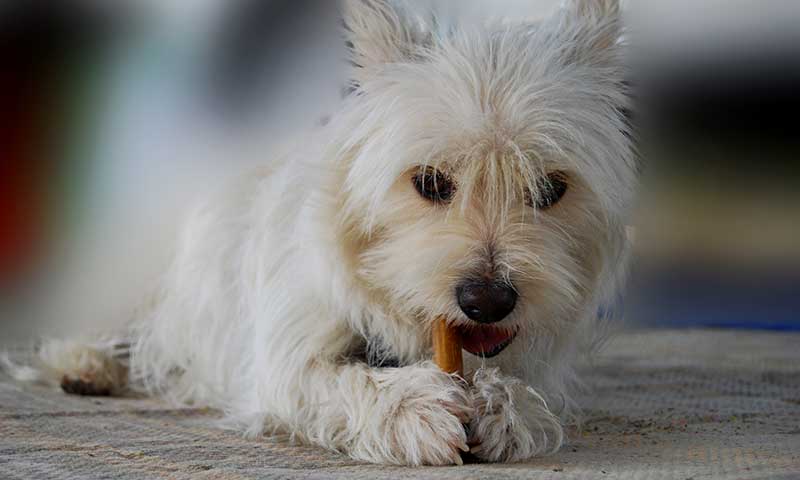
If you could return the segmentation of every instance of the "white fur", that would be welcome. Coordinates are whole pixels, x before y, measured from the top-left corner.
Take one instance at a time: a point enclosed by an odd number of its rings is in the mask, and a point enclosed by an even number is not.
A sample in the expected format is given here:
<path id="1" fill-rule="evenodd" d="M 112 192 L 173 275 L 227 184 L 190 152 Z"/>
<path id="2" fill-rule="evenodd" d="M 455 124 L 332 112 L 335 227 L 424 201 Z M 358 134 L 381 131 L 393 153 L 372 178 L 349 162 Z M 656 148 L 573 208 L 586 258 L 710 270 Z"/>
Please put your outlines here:
<path id="1" fill-rule="evenodd" d="M 367 461 L 414 465 L 459 463 L 468 439 L 476 456 L 493 461 L 514 461 L 557 450 L 563 441 L 561 422 L 547 407 L 555 404 L 562 420 L 575 412 L 568 395 L 574 380 L 571 368 L 583 332 L 595 325 L 597 308 L 611 291 L 625 253 L 624 219 L 634 187 L 634 157 L 621 111 L 628 104 L 623 81 L 618 7 L 614 1 L 572 0 L 550 18 L 538 23 L 503 20 L 461 24 L 442 31 L 435 19 L 381 2 L 347 1 L 345 19 L 353 51 L 355 89 L 326 127 L 304 139 L 293 152 L 208 199 L 190 217 L 155 300 L 135 323 L 130 371 L 132 384 L 177 401 L 224 409 L 230 423 L 252 435 L 278 431 Z M 515 283 L 520 295 L 516 310 L 500 324 L 520 331 L 514 343 L 496 358 L 483 360 L 467 355 L 472 385 L 441 372 L 431 363 L 430 324 L 435 315 L 446 314 L 454 323 L 468 324 L 452 293 L 458 280 L 481 267 Z M 411 185 L 410 174 L 421 165 L 434 165 L 455 177 L 459 192 L 450 206 L 433 205 L 420 197 Z M 570 190 L 559 204 L 547 211 L 536 211 L 522 202 L 525 187 L 534 190 L 541 175 L 556 168 L 570 173 Z M 351 357 L 366 344 L 378 344 L 405 367 L 375 369 Z M 84 365 L 49 356 L 44 363 L 60 363 L 59 372 Z M 469 440 L 461 423 L 470 424 Z"/>
<path id="2" fill-rule="evenodd" d="M 475 411 L 470 424 L 470 439 L 473 444 L 472 451 L 481 458 L 492 461 L 516 461 L 528 459 L 538 454 L 556 451 L 561 446 L 563 435 L 559 420 L 548 408 L 546 401 L 532 387 L 523 385 L 521 381 L 515 378 L 502 375 L 497 368 L 481 368 L 474 374 L 472 392 Z"/>

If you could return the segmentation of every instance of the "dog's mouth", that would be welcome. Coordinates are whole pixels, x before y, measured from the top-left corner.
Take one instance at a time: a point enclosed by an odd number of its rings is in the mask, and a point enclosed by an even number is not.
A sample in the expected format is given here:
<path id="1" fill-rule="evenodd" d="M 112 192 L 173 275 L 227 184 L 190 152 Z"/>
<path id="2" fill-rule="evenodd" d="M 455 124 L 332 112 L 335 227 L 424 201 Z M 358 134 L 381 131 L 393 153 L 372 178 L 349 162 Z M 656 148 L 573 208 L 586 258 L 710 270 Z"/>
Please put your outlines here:
<path id="1" fill-rule="evenodd" d="M 512 329 L 486 325 L 469 325 L 458 327 L 462 340 L 462 345 L 463 349 L 474 355 L 486 358 L 494 357 L 500 353 L 512 343 L 518 332 L 516 328 Z"/>

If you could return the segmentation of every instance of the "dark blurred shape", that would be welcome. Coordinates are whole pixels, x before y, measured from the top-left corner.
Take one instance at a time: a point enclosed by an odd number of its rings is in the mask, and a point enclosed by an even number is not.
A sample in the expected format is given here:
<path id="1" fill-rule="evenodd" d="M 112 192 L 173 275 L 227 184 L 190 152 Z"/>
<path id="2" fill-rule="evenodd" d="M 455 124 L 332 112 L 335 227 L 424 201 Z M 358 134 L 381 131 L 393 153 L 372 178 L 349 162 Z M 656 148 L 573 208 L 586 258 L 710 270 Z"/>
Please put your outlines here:
<path id="1" fill-rule="evenodd" d="M 53 187 L 54 172 L 58 167 L 58 156 L 51 153 L 59 148 L 59 140 L 71 126 L 65 122 L 62 111 L 74 69 L 89 55 L 108 44 L 109 35 L 121 22 L 123 12 L 120 8 L 102 9 L 84 2 L 13 2 L 0 8 L 0 102 L 3 108 L 0 118 L 0 236 L 0 285 L 5 284 L 29 271 L 44 240 L 48 215 L 46 203 Z"/>
<path id="2" fill-rule="evenodd" d="M 264 83 L 280 77 L 287 71 L 296 70 L 298 62 L 309 63 L 324 31 L 331 29 L 337 14 L 338 2 L 310 0 L 239 0 L 230 4 L 221 23 L 219 34 L 215 40 L 216 47 L 211 65 L 211 76 L 214 91 L 224 112 L 236 115 L 252 114 L 254 110 L 269 107 L 251 101 L 263 93 Z"/>
<path id="3" fill-rule="evenodd" d="M 725 162 L 743 160 L 740 147 L 772 150 L 779 149 L 791 149 L 796 151 L 800 146 L 795 117 L 800 105 L 800 49 L 787 46 L 779 50 L 722 54 L 711 58 L 689 59 L 685 62 L 669 62 L 648 73 L 653 79 L 647 83 L 645 106 L 658 140 L 674 145 L 678 142 L 712 143 L 734 154 Z M 773 160 L 785 161 L 789 159 L 782 156 Z"/>

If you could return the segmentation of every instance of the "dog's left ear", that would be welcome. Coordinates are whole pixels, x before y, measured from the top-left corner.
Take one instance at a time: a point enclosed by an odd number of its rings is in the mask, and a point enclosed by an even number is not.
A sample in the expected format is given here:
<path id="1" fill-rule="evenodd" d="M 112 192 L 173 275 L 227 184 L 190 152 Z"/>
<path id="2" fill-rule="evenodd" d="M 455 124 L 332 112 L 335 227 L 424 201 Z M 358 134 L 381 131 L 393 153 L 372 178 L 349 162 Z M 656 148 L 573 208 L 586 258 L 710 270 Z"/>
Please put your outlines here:
<path id="1" fill-rule="evenodd" d="M 559 20 L 561 24 L 558 29 L 571 38 L 563 39 L 571 50 L 568 59 L 578 63 L 602 61 L 620 43 L 622 34 L 622 18 L 619 0 L 567 0 L 563 8 Z"/>
<path id="2" fill-rule="evenodd" d="M 427 36 L 422 30 L 420 20 L 412 17 L 397 4 L 384 0 L 344 0 L 343 5 L 343 22 L 346 39 L 350 52 L 350 60 L 354 67 L 360 71 L 354 76 L 359 77 L 365 75 L 365 71 L 385 64 L 414 60 L 415 50 L 424 43 Z"/>

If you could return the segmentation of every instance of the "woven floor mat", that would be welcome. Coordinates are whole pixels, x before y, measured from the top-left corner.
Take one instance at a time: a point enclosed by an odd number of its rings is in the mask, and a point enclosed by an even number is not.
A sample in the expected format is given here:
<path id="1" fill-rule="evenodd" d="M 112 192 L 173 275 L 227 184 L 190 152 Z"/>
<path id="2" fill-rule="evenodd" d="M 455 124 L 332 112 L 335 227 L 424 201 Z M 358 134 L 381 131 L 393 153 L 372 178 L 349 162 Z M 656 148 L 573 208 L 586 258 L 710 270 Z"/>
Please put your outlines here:
<path id="1" fill-rule="evenodd" d="M 450 479 L 495 478 L 611 479 L 800 478 L 800 334 L 710 330 L 678 331 L 659 330 L 624 334 L 611 341 L 597 361 L 583 373 L 590 389 L 580 398 L 588 416 L 581 430 L 571 429 L 570 442 L 556 455 L 521 464 L 469 464 L 461 467 L 407 468 L 366 465 L 318 448 L 291 445 L 283 439 L 249 440 L 214 425 L 219 413 L 205 409 L 174 409 L 155 399 L 80 398 L 40 387 L 24 386 L 0 376 L 0 479 L 97 479 L 182 478 L 237 479 L 264 478 L 351 479 L 414 478 Z"/>

